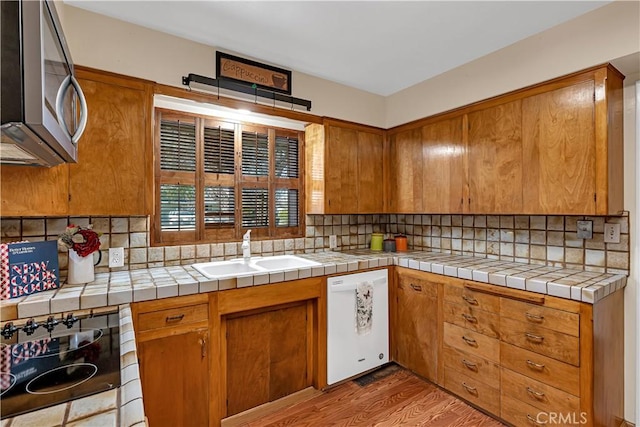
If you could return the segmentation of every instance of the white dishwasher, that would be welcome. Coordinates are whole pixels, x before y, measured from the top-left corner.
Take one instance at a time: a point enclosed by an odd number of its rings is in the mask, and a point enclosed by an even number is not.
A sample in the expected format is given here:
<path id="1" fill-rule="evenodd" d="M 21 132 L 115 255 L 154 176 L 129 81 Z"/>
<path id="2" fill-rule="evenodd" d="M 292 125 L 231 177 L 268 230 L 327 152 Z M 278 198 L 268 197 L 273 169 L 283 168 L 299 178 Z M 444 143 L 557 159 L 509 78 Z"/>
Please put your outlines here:
<path id="1" fill-rule="evenodd" d="M 389 361 L 388 302 L 388 269 L 383 269 L 327 278 L 327 380 L 329 385 L 382 365 Z"/>

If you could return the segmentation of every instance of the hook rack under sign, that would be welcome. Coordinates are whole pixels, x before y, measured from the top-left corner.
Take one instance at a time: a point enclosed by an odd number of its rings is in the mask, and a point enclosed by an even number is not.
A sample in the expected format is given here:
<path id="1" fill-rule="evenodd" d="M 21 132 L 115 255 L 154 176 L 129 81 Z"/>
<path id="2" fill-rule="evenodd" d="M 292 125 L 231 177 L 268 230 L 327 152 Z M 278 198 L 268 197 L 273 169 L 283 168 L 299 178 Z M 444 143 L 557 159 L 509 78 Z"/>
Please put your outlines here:
<path id="1" fill-rule="evenodd" d="M 216 79 L 191 73 L 187 76 L 182 76 L 182 85 L 189 86 L 193 82 L 215 87 L 219 89 L 225 89 L 243 93 L 275 101 L 283 102 L 304 107 L 309 111 L 311 110 L 312 101 L 293 97 L 259 88 L 256 88 L 246 85 L 228 80 Z"/>

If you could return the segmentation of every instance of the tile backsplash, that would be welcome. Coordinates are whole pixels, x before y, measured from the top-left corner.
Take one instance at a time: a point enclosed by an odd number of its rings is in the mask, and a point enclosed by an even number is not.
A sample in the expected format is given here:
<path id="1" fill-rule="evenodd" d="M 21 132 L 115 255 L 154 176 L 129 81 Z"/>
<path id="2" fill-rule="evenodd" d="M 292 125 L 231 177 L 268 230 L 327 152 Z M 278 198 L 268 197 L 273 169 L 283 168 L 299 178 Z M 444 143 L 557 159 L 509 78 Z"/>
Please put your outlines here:
<path id="1" fill-rule="evenodd" d="M 253 255 L 271 255 L 305 253 L 329 250 L 329 235 L 338 236 L 338 250 L 364 249 L 368 247 L 372 233 L 385 233 L 385 237 L 402 234 L 407 236 L 410 249 L 479 256 L 504 260 L 582 269 L 592 271 L 628 274 L 630 261 L 629 216 L 594 217 L 576 216 L 446 215 L 375 214 L 371 215 L 307 215 L 305 238 L 251 241 L 251 250 Z M 100 272 L 185 264 L 238 257 L 242 255 L 241 242 L 234 242 L 158 247 L 150 247 L 149 218 L 145 216 L 123 217 L 2 217 L 0 225 L 1 242 L 24 240 L 55 240 L 69 222 L 84 226 L 91 224 L 100 233 L 102 260 L 95 269 Z M 125 247 L 125 267 L 108 269 L 108 247 Z M 618 244 L 604 243 L 604 222 L 621 224 L 621 238 Z M 593 220 L 593 238 L 588 240 L 577 238 L 575 222 L 582 219 Z M 59 259 L 62 275 L 66 276 L 67 254 L 61 251 Z"/>

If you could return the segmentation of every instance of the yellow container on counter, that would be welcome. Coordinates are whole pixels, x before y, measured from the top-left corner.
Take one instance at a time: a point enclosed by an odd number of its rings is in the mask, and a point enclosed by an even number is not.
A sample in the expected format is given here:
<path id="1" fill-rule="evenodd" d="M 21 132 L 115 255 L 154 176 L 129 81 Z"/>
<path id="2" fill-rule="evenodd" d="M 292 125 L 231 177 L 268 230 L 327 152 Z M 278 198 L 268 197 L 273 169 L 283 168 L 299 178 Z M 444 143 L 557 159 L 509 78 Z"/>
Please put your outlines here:
<path id="1" fill-rule="evenodd" d="M 372 233 L 370 248 L 372 250 L 378 251 L 382 251 L 383 247 L 383 243 L 384 235 L 381 233 Z"/>

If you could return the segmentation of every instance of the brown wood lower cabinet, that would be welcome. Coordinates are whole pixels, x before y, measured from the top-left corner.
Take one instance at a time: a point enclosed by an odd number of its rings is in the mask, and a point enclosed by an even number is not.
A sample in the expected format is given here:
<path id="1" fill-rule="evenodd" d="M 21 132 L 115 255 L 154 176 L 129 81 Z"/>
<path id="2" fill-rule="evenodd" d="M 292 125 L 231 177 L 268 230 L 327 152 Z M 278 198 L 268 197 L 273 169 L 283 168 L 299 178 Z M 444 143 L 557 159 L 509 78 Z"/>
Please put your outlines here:
<path id="1" fill-rule="evenodd" d="M 618 427 L 623 417 L 623 291 L 616 291 L 592 305 L 576 301 L 396 267 L 397 287 L 397 307 L 392 326 L 395 335 L 393 353 L 399 363 L 428 378 L 418 367 L 437 361 L 437 383 L 460 397 L 516 426 L 575 425 Z M 402 284 L 430 283 L 433 296 L 428 311 L 421 305 L 419 292 L 404 298 Z M 428 322 L 437 330 L 403 337 L 408 326 Z M 426 340 L 439 342 L 435 355 Z"/>
<path id="2" fill-rule="evenodd" d="M 144 403 L 150 427 L 168 427 L 192 425 L 203 426 L 209 425 L 210 394 L 209 390 L 210 372 L 210 344 L 208 324 L 207 295 L 196 295 L 132 304 Z"/>
<path id="3" fill-rule="evenodd" d="M 393 331 L 397 344 L 395 354 L 395 359 L 397 363 L 432 381 L 437 381 L 437 314 L 438 310 L 437 295 L 437 282 L 425 280 L 418 274 L 402 270 L 397 276 L 397 286 L 396 290 L 397 304 L 397 317 Z"/>
<path id="4" fill-rule="evenodd" d="M 227 417 L 268 402 L 273 401 L 303 389 L 311 385 L 308 379 L 308 340 L 307 303 L 303 301 L 292 305 L 268 308 L 255 314 L 242 313 L 229 316 L 226 321 L 227 371 Z"/>

